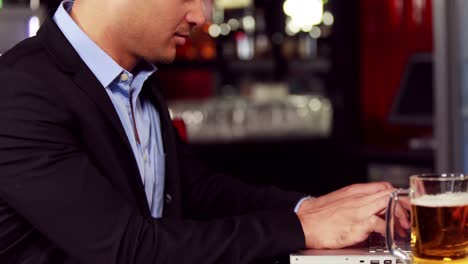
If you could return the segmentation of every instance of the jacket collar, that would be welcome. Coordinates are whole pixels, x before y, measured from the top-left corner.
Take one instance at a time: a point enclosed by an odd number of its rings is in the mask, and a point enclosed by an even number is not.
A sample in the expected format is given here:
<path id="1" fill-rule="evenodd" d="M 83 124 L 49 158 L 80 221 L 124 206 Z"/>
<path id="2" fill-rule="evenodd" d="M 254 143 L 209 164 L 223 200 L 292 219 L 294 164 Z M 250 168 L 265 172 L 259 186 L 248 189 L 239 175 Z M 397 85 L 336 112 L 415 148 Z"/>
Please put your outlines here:
<path id="1" fill-rule="evenodd" d="M 93 101 L 111 123 L 115 129 L 116 133 L 120 134 L 121 138 L 127 146 L 129 151 L 131 151 L 131 146 L 126 136 L 125 131 L 120 121 L 112 103 L 99 81 L 85 64 L 78 54 L 64 36 L 53 20 L 49 17 L 38 32 L 37 36 L 44 46 L 49 54 L 53 59 L 62 71 L 70 75 L 79 88 L 83 90 Z"/>
<path id="2" fill-rule="evenodd" d="M 57 65 L 64 73 L 68 74 L 75 84 L 88 95 L 102 113 L 105 119 L 109 121 L 112 127 L 112 131 L 120 135 L 121 143 L 125 145 L 128 155 L 128 160 L 133 160 L 130 163 L 135 174 L 130 176 L 130 181 L 137 185 L 136 192 L 139 202 L 144 202 L 146 206 L 142 207 L 148 209 L 144 211 L 149 214 L 149 208 L 145 194 L 143 185 L 140 179 L 138 166 L 133 155 L 132 149 L 117 113 L 110 99 L 99 81 L 86 65 L 72 46 L 65 37 L 51 17 L 50 15 L 44 23 L 38 32 L 37 37 L 47 51 L 49 55 Z"/>
<path id="3" fill-rule="evenodd" d="M 38 32 L 37 36 L 51 57 L 62 71 L 70 75 L 79 88 L 83 90 L 93 101 L 115 128 L 117 133 L 120 134 L 121 138 L 130 150 L 131 152 L 131 147 L 126 136 L 125 131 L 120 121 L 112 103 L 99 81 L 85 64 L 78 54 L 62 33 L 53 20 L 49 16 L 41 28 Z"/>

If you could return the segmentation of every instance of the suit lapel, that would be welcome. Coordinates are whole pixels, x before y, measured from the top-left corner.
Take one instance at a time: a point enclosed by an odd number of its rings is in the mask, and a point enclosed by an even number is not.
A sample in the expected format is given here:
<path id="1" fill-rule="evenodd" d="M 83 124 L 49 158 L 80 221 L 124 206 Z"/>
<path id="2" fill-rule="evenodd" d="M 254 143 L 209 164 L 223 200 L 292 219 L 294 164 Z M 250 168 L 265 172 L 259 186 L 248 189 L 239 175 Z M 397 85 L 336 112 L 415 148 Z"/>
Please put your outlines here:
<path id="1" fill-rule="evenodd" d="M 132 149 L 122 124 L 114 107 L 108 95 L 102 86 L 96 78 L 88 68 L 82 68 L 75 72 L 73 79 L 74 83 L 86 93 L 112 125 L 114 130 L 119 136 L 126 148 L 129 153 L 133 153 Z"/>
<path id="2" fill-rule="evenodd" d="M 131 170 L 134 172 L 128 178 L 135 188 L 138 202 L 144 203 L 143 208 L 147 208 L 147 213 L 149 213 L 149 208 L 141 179 L 139 170 L 131 147 L 122 124 L 112 103 L 104 88 L 91 71 L 85 64 L 65 37 L 50 16 L 44 23 L 37 35 L 49 53 L 55 60 L 57 64 L 65 73 L 69 74 L 74 83 L 87 94 L 101 112 L 103 116 L 110 124 L 113 132 L 118 134 L 121 142 L 120 143 L 125 145 L 127 156 L 126 161 L 131 160 Z"/>
<path id="3" fill-rule="evenodd" d="M 132 151 L 130 143 L 129 143 L 124 129 L 112 103 L 105 90 L 91 71 L 84 63 L 71 45 L 50 17 L 48 18 L 38 33 L 38 37 L 43 40 L 43 43 L 49 52 L 56 60 L 57 64 L 61 67 L 63 71 L 67 72 L 71 75 L 73 80 L 77 85 L 81 89 L 86 93 L 108 120 L 119 135 L 125 145 L 130 152 Z"/>

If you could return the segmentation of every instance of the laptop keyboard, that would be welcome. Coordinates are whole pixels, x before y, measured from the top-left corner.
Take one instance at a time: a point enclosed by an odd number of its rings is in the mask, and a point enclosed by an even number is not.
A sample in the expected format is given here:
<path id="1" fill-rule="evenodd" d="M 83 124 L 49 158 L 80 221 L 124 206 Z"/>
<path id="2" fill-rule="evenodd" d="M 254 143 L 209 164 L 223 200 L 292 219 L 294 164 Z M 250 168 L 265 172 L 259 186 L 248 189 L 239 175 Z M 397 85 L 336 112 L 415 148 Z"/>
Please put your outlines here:
<path id="1" fill-rule="evenodd" d="M 384 237 L 377 233 L 373 233 L 369 236 L 368 243 L 369 247 L 369 251 L 370 253 L 389 252 L 387 246 L 385 237 Z M 400 239 L 396 241 L 397 245 L 404 250 L 409 251 L 411 247 L 410 246 L 410 242 L 408 239 L 402 240 Z"/>
<path id="2" fill-rule="evenodd" d="M 386 242 L 384 237 L 377 233 L 372 233 L 369 237 L 368 241 L 369 245 L 369 252 L 373 253 L 382 252 L 388 252 L 387 245 L 386 247 Z"/>

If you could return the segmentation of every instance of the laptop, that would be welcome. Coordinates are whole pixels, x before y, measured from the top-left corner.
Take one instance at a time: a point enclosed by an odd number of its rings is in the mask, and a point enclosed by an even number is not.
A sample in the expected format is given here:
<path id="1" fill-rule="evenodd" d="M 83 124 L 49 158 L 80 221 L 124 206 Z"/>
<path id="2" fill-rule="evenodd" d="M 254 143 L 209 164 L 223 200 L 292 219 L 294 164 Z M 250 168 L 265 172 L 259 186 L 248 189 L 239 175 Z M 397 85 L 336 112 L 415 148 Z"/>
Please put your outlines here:
<path id="1" fill-rule="evenodd" d="M 290 254 L 290 264 L 404 264 L 390 253 L 387 248 L 384 237 L 374 232 L 367 241 L 356 246 L 348 248 L 332 250 L 304 250 L 296 253 Z M 396 243 L 400 247 L 409 252 L 410 248 L 409 235 L 407 239 L 398 239 Z"/>

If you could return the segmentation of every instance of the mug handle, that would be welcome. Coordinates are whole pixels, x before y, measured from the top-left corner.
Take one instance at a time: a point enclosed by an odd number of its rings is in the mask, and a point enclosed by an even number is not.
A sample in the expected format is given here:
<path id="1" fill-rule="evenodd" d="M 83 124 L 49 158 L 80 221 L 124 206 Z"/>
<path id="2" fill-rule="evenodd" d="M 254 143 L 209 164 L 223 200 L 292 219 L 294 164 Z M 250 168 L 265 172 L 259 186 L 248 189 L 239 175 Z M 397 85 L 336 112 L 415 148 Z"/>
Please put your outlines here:
<path id="1" fill-rule="evenodd" d="M 393 255 L 402 261 L 406 264 L 412 264 L 412 259 L 411 255 L 401 249 L 397 245 L 394 240 L 394 233 L 395 211 L 397 203 L 398 203 L 399 195 L 409 195 L 409 190 L 400 189 L 393 192 L 390 197 L 386 213 L 386 220 L 387 218 L 386 227 L 386 240 L 388 249 L 391 253 Z"/>

